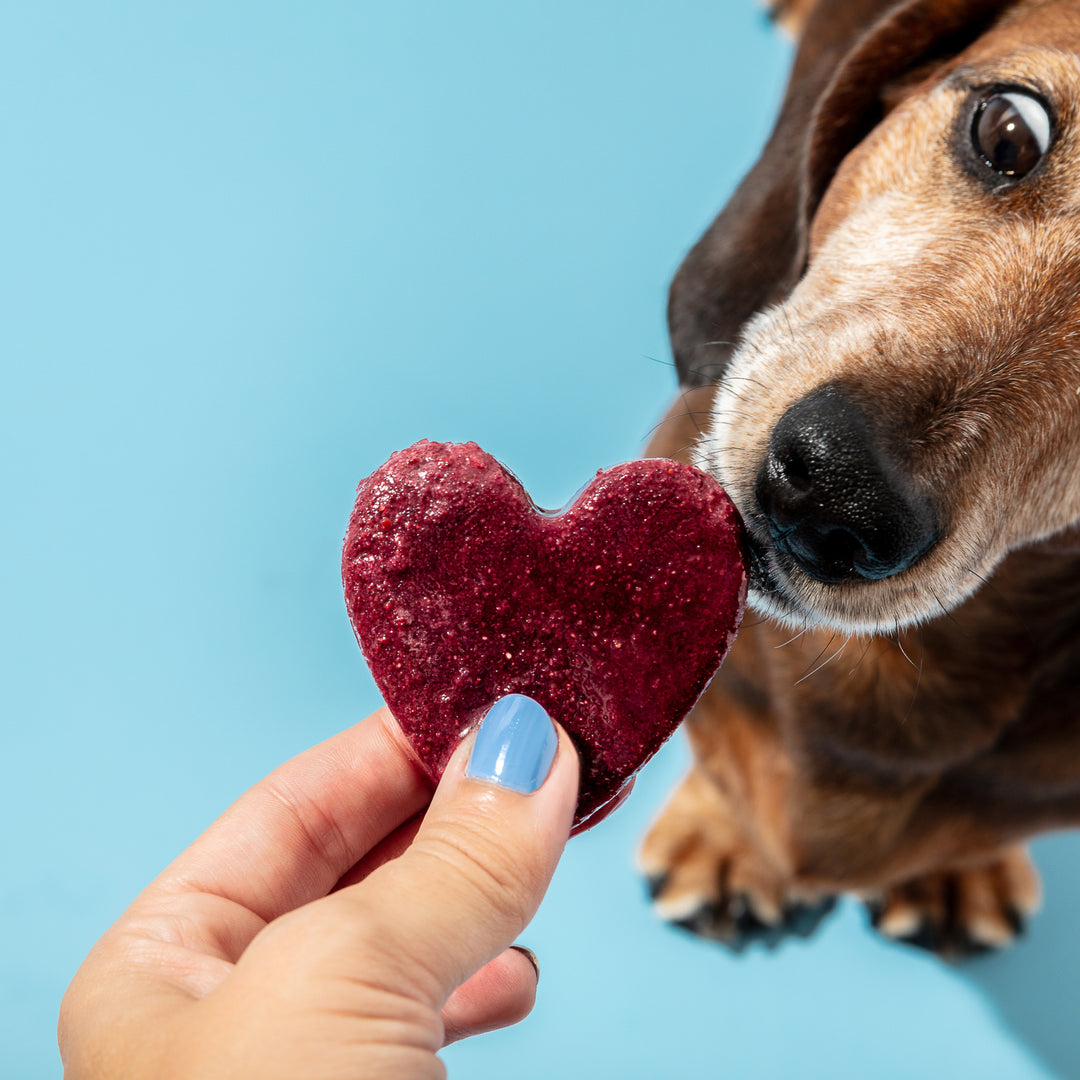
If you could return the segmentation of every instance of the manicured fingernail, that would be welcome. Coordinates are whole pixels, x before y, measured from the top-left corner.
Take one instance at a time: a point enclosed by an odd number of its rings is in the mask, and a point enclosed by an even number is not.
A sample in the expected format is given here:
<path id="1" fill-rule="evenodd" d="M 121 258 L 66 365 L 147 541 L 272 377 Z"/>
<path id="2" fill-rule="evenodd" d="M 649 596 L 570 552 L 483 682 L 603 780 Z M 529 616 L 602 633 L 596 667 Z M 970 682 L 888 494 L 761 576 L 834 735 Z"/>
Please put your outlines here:
<path id="1" fill-rule="evenodd" d="M 524 695 L 514 694 L 502 698 L 493 705 L 481 722 L 466 769 L 466 776 L 495 783 L 525 794 L 534 792 L 541 786 L 549 771 L 556 752 L 558 737 L 553 724 L 545 710 L 534 700 Z"/>
<path id="2" fill-rule="evenodd" d="M 534 970 L 537 984 L 539 983 L 540 972 L 538 959 L 535 953 L 530 949 L 520 944 L 516 944 L 510 947 L 516 951 L 521 952 L 531 964 Z"/>

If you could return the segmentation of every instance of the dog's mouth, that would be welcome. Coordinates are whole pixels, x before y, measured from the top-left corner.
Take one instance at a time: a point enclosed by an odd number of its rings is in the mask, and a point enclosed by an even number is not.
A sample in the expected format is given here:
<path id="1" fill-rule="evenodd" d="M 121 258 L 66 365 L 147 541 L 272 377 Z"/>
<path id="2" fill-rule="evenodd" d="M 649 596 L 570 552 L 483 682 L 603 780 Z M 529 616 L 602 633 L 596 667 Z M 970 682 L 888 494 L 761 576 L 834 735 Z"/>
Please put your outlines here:
<path id="1" fill-rule="evenodd" d="M 828 625 L 847 633 L 873 632 L 884 624 L 895 625 L 895 616 L 880 612 L 869 595 L 864 594 L 860 602 L 851 596 L 849 588 L 845 614 L 841 616 L 821 593 L 824 589 L 830 596 L 839 587 L 835 584 L 824 584 L 809 578 L 799 567 L 798 562 L 768 537 L 763 538 L 760 527 L 748 523 L 743 546 L 747 561 L 748 595 L 749 606 L 763 615 L 794 629 L 813 628 Z"/>
<path id="2" fill-rule="evenodd" d="M 773 618 L 786 623 L 814 624 L 820 621 L 820 617 L 809 608 L 800 603 L 785 584 L 780 566 L 785 557 L 776 547 L 758 535 L 758 528 L 748 522 L 744 543 L 744 549 L 746 556 L 750 606 Z"/>
<path id="3" fill-rule="evenodd" d="M 755 530 L 748 524 L 744 542 L 744 548 L 747 560 L 747 569 L 749 588 L 763 600 L 775 598 L 783 599 L 783 593 L 779 582 L 769 562 L 766 547 L 755 534 Z"/>
<path id="4" fill-rule="evenodd" d="M 925 622 L 949 611 L 969 595 L 983 578 L 970 573 L 954 581 L 947 562 L 928 569 L 920 566 L 883 580 L 859 576 L 831 582 L 810 574 L 759 521 L 747 516 L 744 543 L 748 582 L 748 606 L 759 614 L 794 630 L 829 628 L 848 635 L 870 635 L 896 632 L 905 627 Z"/>

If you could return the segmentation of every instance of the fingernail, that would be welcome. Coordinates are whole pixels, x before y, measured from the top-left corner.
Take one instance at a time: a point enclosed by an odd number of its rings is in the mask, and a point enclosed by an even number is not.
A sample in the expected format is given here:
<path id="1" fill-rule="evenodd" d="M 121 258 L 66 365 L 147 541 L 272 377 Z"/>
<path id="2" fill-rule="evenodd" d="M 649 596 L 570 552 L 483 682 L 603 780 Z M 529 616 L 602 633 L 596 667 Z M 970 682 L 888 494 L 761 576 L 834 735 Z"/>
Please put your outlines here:
<path id="1" fill-rule="evenodd" d="M 535 953 L 530 949 L 520 944 L 516 944 L 510 947 L 525 956 L 534 969 L 537 985 L 539 981 L 540 972 L 538 959 Z"/>
<path id="2" fill-rule="evenodd" d="M 546 778 L 555 755 L 558 739 L 553 723 L 544 709 L 532 699 L 524 695 L 513 694 L 502 698 L 493 705 L 481 722 L 466 769 L 466 777 L 492 782 L 525 794 L 535 792 Z"/>

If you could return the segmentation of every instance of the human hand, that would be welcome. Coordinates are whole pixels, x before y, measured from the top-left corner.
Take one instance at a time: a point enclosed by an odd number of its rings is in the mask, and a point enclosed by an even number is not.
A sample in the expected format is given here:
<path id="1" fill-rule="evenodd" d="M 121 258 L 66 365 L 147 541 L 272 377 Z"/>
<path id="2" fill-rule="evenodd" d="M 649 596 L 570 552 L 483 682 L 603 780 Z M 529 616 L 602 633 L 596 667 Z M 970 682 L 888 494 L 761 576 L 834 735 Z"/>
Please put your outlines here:
<path id="1" fill-rule="evenodd" d="M 93 948 L 66 993 L 60 1013 L 59 1040 L 67 1080 L 216 1080 L 393 1077 L 397 1080 L 445 1076 L 437 1051 L 455 1038 L 512 1024 L 530 1012 L 536 989 L 536 969 L 524 952 L 508 947 L 535 913 L 569 834 L 577 796 L 578 762 L 572 743 L 533 702 L 511 697 L 494 706 L 474 740 L 458 748 L 434 796 L 388 709 L 291 760 L 247 792 L 144 891 Z"/>

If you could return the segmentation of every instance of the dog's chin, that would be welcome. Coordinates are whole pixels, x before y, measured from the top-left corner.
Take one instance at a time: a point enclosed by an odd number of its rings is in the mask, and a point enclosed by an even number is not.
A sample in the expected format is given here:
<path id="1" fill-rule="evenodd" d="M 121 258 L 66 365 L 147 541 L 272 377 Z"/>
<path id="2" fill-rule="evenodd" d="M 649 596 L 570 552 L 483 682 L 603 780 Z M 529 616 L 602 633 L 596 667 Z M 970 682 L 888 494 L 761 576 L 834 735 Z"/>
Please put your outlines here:
<path id="1" fill-rule="evenodd" d="M 748 560 L 748 607 L 756 613 L 793 631 L 810 630 L 832 631 L 846 635 L 870 636 L 878 634 L 891 634 L 941 615 L 947 609 L 934 594 L 929 600 L 912 587 L 898 588 L 894 583 L 873 581 L 833 584 L 819 583 L 801 570 L 789 556 L 756 539 L 751 530 L 746 545 Z"/>

